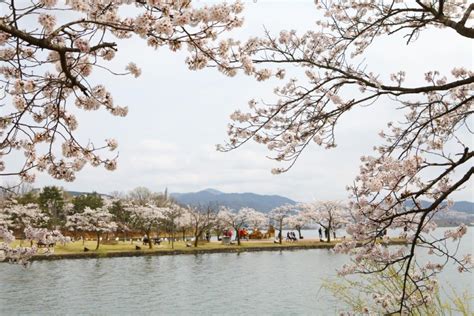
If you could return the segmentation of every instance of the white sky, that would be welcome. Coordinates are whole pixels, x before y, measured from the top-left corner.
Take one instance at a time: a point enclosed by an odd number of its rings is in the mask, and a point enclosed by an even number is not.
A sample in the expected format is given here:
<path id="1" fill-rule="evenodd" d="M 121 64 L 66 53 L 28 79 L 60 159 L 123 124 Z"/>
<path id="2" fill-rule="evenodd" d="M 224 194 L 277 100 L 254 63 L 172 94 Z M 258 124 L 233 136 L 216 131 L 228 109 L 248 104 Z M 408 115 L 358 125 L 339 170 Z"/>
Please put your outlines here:
<path id="1" fill-rule="evenodd" d="M 170 192 L 195 191 L 210 187 L 226 192 L 253 192 L 263 194 L 280 194 L 299 201 L 318 199 L 345 199 L 348 195 L 344 188 L 357 176 L 360 155 L 372 154 L 372 147 L 381 141 L 377 134 L 392 118 L 393 110 L 390 104 L 378 103 L 370 108 L 357 109 L 343 119 L 337 132 L 338 148 L 328 151 L 314 146 L 309 148 L 293 168 L 284 175 L 272 175 L 270 170 L 279 164 L 264 157 L 269 154 L 263 146 L 251 144 L 231 153 L 215 152 L 215 145 L 226 141 L 226 126 L 230 122 L 229 115 L 237 108 L 246 109 L 249 98 L 272 100 L 272 91 L 277 81 L 261 83 L 244 76 L 228 78 L 212 69 L 195 72 L 189 71 L 184 63 L 185 53 L 171 53 L 164 48 L 155 51 L 140 40 L 123 42 L 113 66 L 120 71 L 130 61 L 136 62 L 144 72 L 137 80 L 130 77 L 113 77 L 104 73 L 96 72 L 95 83 L 104 83 L 113 94 L 116 104 L 129 106 L 129 115 L 124 118 L 116 118 L 102 111 L 79 114 L 80 122 L 79 135 L 85 140 L 101 141 L 107 138 L 116 138 L 119 143 L 119 169 L 114 172 L 88 167 L 78 174 L 75 183 L 66 183 L 53 180 L 46 175 L 39 175 L 35 186 L 60 185 L 70 190 L 107 192 L 126 191 L 138 186 L 144 186 L 159 192 L 168 187 Z M 425 71 L 437 69 L 446 73 L 456 66 L 473 67 L 473 44 L 448 30 L 423 32 L 418 41 L 408 47 L 400 37 L 380 40 L 366 55 L 369 69 L 385 75 L 404 69 L 410 82 L 421 82 Z M 245 26 L 232 33 L 236 37 L 244 39 L 251 35 L 263 35 L 263 25 L 276 35 L 283 28 L 303 31 L 313 26 L 317 16 L 313 1 L 260 1 L 246 1 Z M 456 195 L 457 199 L 473 200 L 472 185 Z"/>

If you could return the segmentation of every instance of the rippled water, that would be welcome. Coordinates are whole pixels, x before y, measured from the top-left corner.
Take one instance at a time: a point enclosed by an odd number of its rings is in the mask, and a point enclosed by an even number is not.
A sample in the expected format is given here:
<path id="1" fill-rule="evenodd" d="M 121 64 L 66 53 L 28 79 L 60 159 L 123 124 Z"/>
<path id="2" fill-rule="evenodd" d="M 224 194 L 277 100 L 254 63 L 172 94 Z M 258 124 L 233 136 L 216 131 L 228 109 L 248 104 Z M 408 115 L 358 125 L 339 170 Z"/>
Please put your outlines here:
<path id="1" fill-rule="evenodd" d="M 6 265 L 0 266 L 0 310 L 1 314 L 58 313 L 130 314 L 134 312 L 172 314 L 221 314 L 229 312 L 233 314 L 255 313 L 262 314 L 304 314 L 327 308 L 327 297 L 318 292 L 322 278 L 328 276 L 328 268 L 338 264 L 345 260 L 344 256 L 331 254 L 328 250 L 311 250 L 309 251 L 195 255 L 55 261 L 35 262 L 30 269 L 22 270 L 18 266 Z"/>
<path id="2" fill-rule="evenodd" d="M 170 314 L 174 315 L 225 314 L 270 314 L 274 315 L 335 314 L 343 307 L 321 288 L 322 279 L 336 274 L 334 269 L 342 265 L 348 258 L 323 249 L 277 252 L 262 252 L 235 254 L 217 254 L 72 260 L 34 262 L 31 267 L 25 269 L 14 265 L 0 264 L 0 315 L 22 314 Z M 442 278 L 459 288 L 472 287 L 472 274 L 459 275 L 449 268 Z M 472 248 L 472 232 L 462 247 L 467 249 Z"/>

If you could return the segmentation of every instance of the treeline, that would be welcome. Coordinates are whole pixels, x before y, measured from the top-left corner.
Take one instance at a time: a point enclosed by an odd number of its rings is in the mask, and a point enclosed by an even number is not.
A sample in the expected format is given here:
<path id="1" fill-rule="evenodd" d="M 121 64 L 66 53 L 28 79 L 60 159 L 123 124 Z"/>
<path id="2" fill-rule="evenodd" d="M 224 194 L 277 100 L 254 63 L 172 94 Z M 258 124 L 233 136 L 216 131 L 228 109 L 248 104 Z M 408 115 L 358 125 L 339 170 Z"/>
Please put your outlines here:
<path id="1" fill-rule="evenodd" d="M 191 206 L 181 205 L 168 196 L 167 192 L 157 193 L 143 187 L 137 188 L 126 193 L 106 195 L 94 193 L 73 196 L 58 187 L 50 186 L 40 189 L 3 197 L 0 206 L 0 227 L 12 230 L 18 235 L 32 227 L 61 232 L 62 234 L 84 239 L 92 234 L 97 241 L 96 250 L 100 245 L 101 239 L 119 235 L 124 239 L 143 235 L 151 249 L 155 240 L 164 234 L 168 236 L 173 248 L 175 239 L 192 236 L 194 246 L 198 247 L 198 241 L 213 234 L 219 237 L 230 231 L 235 231 L 238 244 L 240 245 L 243 231 L 251 230 L 256 239 L 264 236 L 258 231 L 274 226 L 279 232 L 276 240 L 281 243 L 283 227 L 297 230 L 301 239 L 301 230 L 309 225 L 318 224 L 325 233 L 325 238 L 329 243 L 332 232 L 346 224 L 349 218 L 346 207 L 340 203 L 331 201 L 279 206 L 266 215 L 253 209 L 244 207 L 239 210 L 233 210 L 215 205 Z M 25 233 L 21 238 L 27 238 Z"/>

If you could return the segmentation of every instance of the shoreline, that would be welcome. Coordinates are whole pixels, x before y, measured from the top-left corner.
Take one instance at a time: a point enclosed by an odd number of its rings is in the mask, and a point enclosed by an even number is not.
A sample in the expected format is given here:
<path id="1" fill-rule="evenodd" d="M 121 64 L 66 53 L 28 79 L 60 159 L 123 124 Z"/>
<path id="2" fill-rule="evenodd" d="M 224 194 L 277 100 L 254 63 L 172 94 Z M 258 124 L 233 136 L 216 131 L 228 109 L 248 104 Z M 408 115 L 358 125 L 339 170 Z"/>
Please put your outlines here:
<path id="1" fill-rule="evenodd" d="M 236 253 L 251 252 L 274 251 L 288 251 L 301 250 L 324 249 L 332 249 L 338 243 L 314 243 L 316 244 L 292 245 L 269 244 L 268 246 L 249 246 L 248 244 L 244 246 L 224 246 L 221 248 L 206 248 L 206 246 L 197 247 L 197 248 L 192 247 L 184 249 L 160 249 L 160 248 L 149 250 L 133 250 L 98 252 L 93 251 L 87 252 L 65 253 L 53 253 L 48 255 L 42 254 L 33 256 L 30 261 L 44 261 L 76 259 L 93 259 L 108 258 L 131 257 L 156 256 L 185 255 L 216 254 L 214 253 Z M 406 244 L 406 240 L 392 240 L 387 243 L 389 246 Z"/>

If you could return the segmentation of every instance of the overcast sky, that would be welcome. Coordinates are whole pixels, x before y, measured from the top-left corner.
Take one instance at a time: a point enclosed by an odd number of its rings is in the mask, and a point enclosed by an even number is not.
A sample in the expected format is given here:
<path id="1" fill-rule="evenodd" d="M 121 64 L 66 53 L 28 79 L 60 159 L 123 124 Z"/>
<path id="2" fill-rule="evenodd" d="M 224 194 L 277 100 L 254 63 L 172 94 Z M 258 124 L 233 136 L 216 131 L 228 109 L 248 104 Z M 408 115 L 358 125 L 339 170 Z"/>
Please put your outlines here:
<path id="1" fill-rule="evenodd" d="M 119 143 L 119 166 L 117 171 L 110 172 L 100 168 L 85 168 L 73 183 L 54 181 L 46 175 L 39 175 L 36 186 L 56 184 L 70 190 L 107 192 L 126 191 L 138 186 L 145 186 L 155 191 L 185 192 L 213 188 L 226 192 L 253 192 L 263 194 L 279 194 L 301 201 L 320 199 L 345 199 L 348 195 L 344 188 L 357 176 L 360 155 L 372 154 L 372 147 L 381 142 L 377 134 L 394 115 L 393 108 L 388 104 L 379 103 L 369 108 L 357 109 L 343 119 L 336 134 L 338 147 L 330 151 L 311 146 L 293 168 L 284 175 L 271 175 L 271 169 L 279 164 L 264 157 L 269 154 L 263 146 L 251 144 L 230 153 L 215 152 L 215 145 L 226 141 L 226 127 L 229 122 L 229 116 L 236 108 L 246 109 L 249 98 L 272 100 L 272 89 L 279 83 L 274 81 L 259 83 L 245 76 L 228 78 L 212 69 L 195 72 L 189 71 L 184 63 L 185 53 L 171 53 L 164 48 L 157 51 L 147 47 L 141 40 L 132 40 L 121 46 L 114 64 L 121 71 L 129 61 L 135 61 L 144 72 L 137 80 L 130 77 L 112 77 L 104 73 L 95 73 L 96 83 L 105 83 L 112 93 L 117 104 L 129 106 L 129 115 L 124 118 L 113 117 L 104 112 L 81 113 L 79 133 L 82 139 L 99 141 L 115 137 Z M 383 74 L 405 70 L 411 82 L 420 82 L 425 71 L 436 69 L 447 73 L 455 66 L 463 66 L 473 69 L 473 45 L 467 40 L 461 40 L 453 31 L 437 30 L 424 33 L 413 45 L 406 47 L 400 37 L 380 40 L 366 55 L 369 70 Z M 260 1 L 246 1 L 245 26 L 234 32 L 234 36 L 242 39 L 263 33 L 263 26 L 276 35 L 281 29 L 295 29 L 301 32 L 312 27 L 318 16 L 312 1 Z M 456 195 L 457 199 L 473 200 L 472 185 Z"/>

